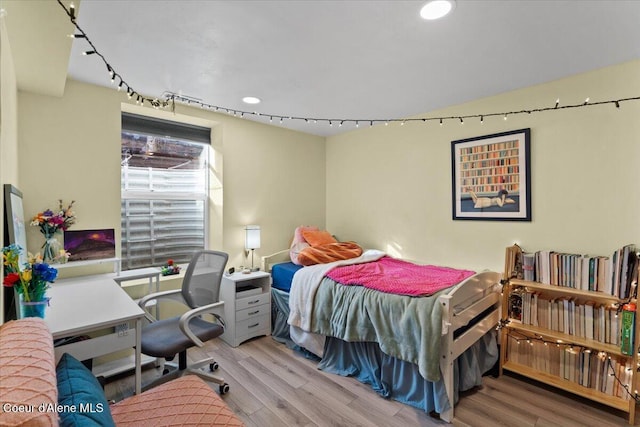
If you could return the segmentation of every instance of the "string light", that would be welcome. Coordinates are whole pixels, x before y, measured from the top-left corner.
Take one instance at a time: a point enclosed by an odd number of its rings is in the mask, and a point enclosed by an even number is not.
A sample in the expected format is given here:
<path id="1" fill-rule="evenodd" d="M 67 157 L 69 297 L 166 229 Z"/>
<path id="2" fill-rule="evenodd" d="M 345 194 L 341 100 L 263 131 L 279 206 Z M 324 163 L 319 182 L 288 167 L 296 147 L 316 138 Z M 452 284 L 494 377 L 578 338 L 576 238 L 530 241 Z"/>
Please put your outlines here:
<path id="1" fill-rule="evenodd" d="M 241 117 L 250 116 L 258 117 L 263 116 L 268 116 L 271 123 L 275 117 L 281 125 L 285 119 L 315 123 L 324 122 L 331 126 L 338 121 L 341 128 L 346 123 L 353 123 L 358 128 L 360 121 L 368 121 L 372 127 L 375 122 L 383 123 L 387 127 L 390 123 L 399 122 L 401 126 L 408 122 L 421 122 L 425 123 L 430 120 L 437 120 L 442 127 L 444 120 L 453 120 L 458 119 L 462 125 L 465 119 L 480 118 L 480 123 L 484 123 L 485 117 L 501 116 L 507 121 L 507 116 L 545 112 L 553 110 L 570 109 L 593 106 L 612 104 L 619 109 L 622 102 L 635 101 L 640 100 L 640 96 L 630 97 L 595 102 L 591 102 L 589 97 L 581 104 L 566 105 L 560 106 L 560 99 L 556 99 L 554 106 L 512 111 L 455 116 L 404 118 L 378 118 L 366 119 L 336 118 L 332 119 L 289 116 L 228 109 L 222 106 L 210 104 L 192 98 L 169 92 L 165 92 L 164 99 L 148 98 L 135 91 L 114 69 L 103 56 L 76 22 L 75 6 L 71 4 L 68 10 L 61 0 L 57 0 L 58 4 L 65 10 L 71 22 L 76 27 L 76 32 L 68 36 L 77 39 L 82 39 L 92 48 L 82 53 L 87 56 L 97 56 L 102 60 L 107 68 L 111 80 L 114 85 L 116 76 L 120 81 L 118 89 L 126 88 L 129 100 L 136 95 L 136 103 L 143 105 L 147 103 L 155 108 L 165 108 L 170 106 L 175 111 L 175 102 L 185 102 L 189 105 L 194 104 L 203 109 L 208 109 L 216 111 L 224 110 L 230 114 Z"/>
<path id="2" fill-rule="evenodd" d="M 589 348 L 574 344 L 566 344 L 561 341 L 563 340 L 547 341 L 541 336 L 530 337 L 523 334 L 519 331 L 521 335 L 520 337 L 516 336 L 511 333 L 507 334 L 508 338 L 514 340 L 518 346 L 523 341 L 533 346 L 533 341 L 543 342 L 545 346 L 549 343 L 556 344 L 556 347 L 560 347 L 561 344 L 565 346 L 565 351 L 569 353 L 576 354 L 581 353 L 589 354 L 593 351 Z M 597 355 L 600 359 L 606 360 L 608 375 L 614 378 L 630 397 L 638 403 L 640 403 L 640 397 L 637 390 L 631 392 L 629 384 L 625 384 L 618 376 L 612 362 L 612 357 L 606 351 L 599 351 Z M 630 372 L 634 369 L 626 365 L 625 370 L 626 372 Z M 504 321 L 500 321 L 502 324 Z"/>

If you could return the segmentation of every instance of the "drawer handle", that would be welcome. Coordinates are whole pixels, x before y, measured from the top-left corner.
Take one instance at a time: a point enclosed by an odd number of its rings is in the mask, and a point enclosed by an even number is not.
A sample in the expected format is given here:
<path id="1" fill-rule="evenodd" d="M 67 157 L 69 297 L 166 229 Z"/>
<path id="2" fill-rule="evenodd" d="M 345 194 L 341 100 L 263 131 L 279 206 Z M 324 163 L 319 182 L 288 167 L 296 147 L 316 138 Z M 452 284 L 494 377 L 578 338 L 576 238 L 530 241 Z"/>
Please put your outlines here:
<path id="1" fill-rule="evenodd" d="M 260 302 L 260 300 L 256 300 L 248 302 L 249 305 L 252 305 Z"/>
<path id="2" fill-rule="evenodd" d="M 247 314 L 250 315 L 254 315 L 260 313 L 260 310 L 255 311 Z"/>
<path id="3" fill-rule="evenodd" d="M 257 324 L 249 325 L 248 328 L 253 328 L 259 326 L 259 323 L 255 323 Z"/>

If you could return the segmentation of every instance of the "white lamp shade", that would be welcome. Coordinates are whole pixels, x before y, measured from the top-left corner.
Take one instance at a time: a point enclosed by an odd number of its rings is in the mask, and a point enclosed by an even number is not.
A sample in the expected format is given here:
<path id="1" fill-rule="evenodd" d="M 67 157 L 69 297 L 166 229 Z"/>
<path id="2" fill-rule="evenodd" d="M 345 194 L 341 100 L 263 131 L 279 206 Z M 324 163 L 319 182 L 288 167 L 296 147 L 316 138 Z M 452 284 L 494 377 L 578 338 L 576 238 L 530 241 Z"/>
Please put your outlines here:
<path id="1" fill-rule="evenodd" d="M 260 226 L 256 225 L 247 225 L 245 229 L 246 233 L 245 242 L 245 247 L 247 250 L 252 249 L 256 249 L 260 248 Z"/>

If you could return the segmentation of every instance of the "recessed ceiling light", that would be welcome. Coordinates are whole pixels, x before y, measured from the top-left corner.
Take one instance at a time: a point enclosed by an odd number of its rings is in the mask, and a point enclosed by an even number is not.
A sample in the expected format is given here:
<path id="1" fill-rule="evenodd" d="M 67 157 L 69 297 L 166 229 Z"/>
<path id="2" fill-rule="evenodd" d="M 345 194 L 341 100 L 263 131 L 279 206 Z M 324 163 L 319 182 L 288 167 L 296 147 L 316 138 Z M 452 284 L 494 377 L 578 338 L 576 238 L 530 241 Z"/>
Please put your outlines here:
<path id="1" fill-rule="evenodd" d="M 428 20 L 433 20 L 441 18 L 445 16 L 451 12 L 455 7 L 455 0 L 431 0 L 425 4 L 422 8 L 420 12 L 421 18 Z"/>
<path id="2" fill-rule="evenodd" d="M 256 97 L 248 96 L 243 98 L 242 97 L 242 101 L 245 103 L 250 104 L 259 104 L 261 101 L 262 100 Z"/>

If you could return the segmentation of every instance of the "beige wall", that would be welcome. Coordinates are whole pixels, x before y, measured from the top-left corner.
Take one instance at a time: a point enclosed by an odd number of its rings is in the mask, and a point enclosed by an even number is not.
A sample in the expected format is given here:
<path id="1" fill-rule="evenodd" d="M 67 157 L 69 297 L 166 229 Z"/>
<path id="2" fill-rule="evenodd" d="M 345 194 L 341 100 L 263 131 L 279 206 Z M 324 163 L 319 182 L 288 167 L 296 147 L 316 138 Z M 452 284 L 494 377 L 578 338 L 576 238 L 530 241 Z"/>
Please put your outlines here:
<path id="1" fill-rule="evenodd" d="M 0 18 L 0 178 L 3 184 L 8 183 L 17 185 L 18 174 L 17 157 L 17 131 L 18 127 L 17 116 L 17 87 L 16 78 L 12 54 L 4 18 Z"/>
<path id="2" fill-rule="evenodd" d="M 230 252 L 229 266 L 248 265 L 244 253 L 244 224 L 259 224 L 262 228 L 262 248 L 256 251 L 256 258 L 288 246 L 295 226 L 304 223 L 325 224 L 325 139 L 179 105 L 174 118 L 200 123 L 209 123 L 215 126 L 212 137 L 216 153 L 214 176 L 219 176 L 223 191 L 214 185 L 211 207 L 215 218 L 209 231 L 211 247 Z M 62 98 L 19 92 L 19 179 L 24 198 L 25 215 L 30 216 L 43 209 L 57 205 L 57 199 L 76 200 L 75 210 L 77 218 L 75 229 L 115 228 L 118 236 L 120 228 L 120 113 L 126 96 L 114 90 L 69 80 Z M 28 246 L 31 251 L 38 250 L 43 240 L 35 226 L 28 229 Z M 155 110 L 144 108 L 149 114 Z"/>
<path id="3" fill-rule="evenodd" d="M 4 18 L 0 16 L 0 184 L 8 184 L 18 185 L 17 178 L 18 173 L 17 166 L 17 86 L 12 54 Z M 0 324 L 3 320 L 4 306 L 4 289 L 0 294 Z M 0 190 L 0 206 L 4 206 L 4 195 Z M 4 235 L 0 232 L 0 246 L 4 247 Z M 3 267 L 0 267 L 0 276 L 4 276 Z"/>
<path id="4" fill-rule="evenodd" d="M 625 243 L 640 243 L 640 199 L 636 190 L 638 161 L 640 157 L 640 101 L 630 101 L 617 109 L 611 105 L 511 116 L 505 121 L 501 118 L 487 118 L 482 125 L 478 119 L 459 122 L 447 122 L 442 127 L 435 123 L 411 123 L 404 125 L 376 126 L 329 138 L 327 142 L 327 227 L 343 239 L 356 240 L 364 246 L 387 250 L 390 254 L 431 263 L 479 269 L 486 268 L 503 270 L 504 247 L 517 242 L 527 250 L 547 249 L 604 255 L 608 255 Z M 523 128 L 531 128 L 532 196 L 532 222 L 453 221 L 451 202 L 451 141 Z M 579 104 L 589 97 L 592 102 L 640 95 L 640 60 L 581 75 L 480 100 L 429 114 L 433 116 L 465 115 L 553 106 L 558 97 L 562 105 Z"/>

